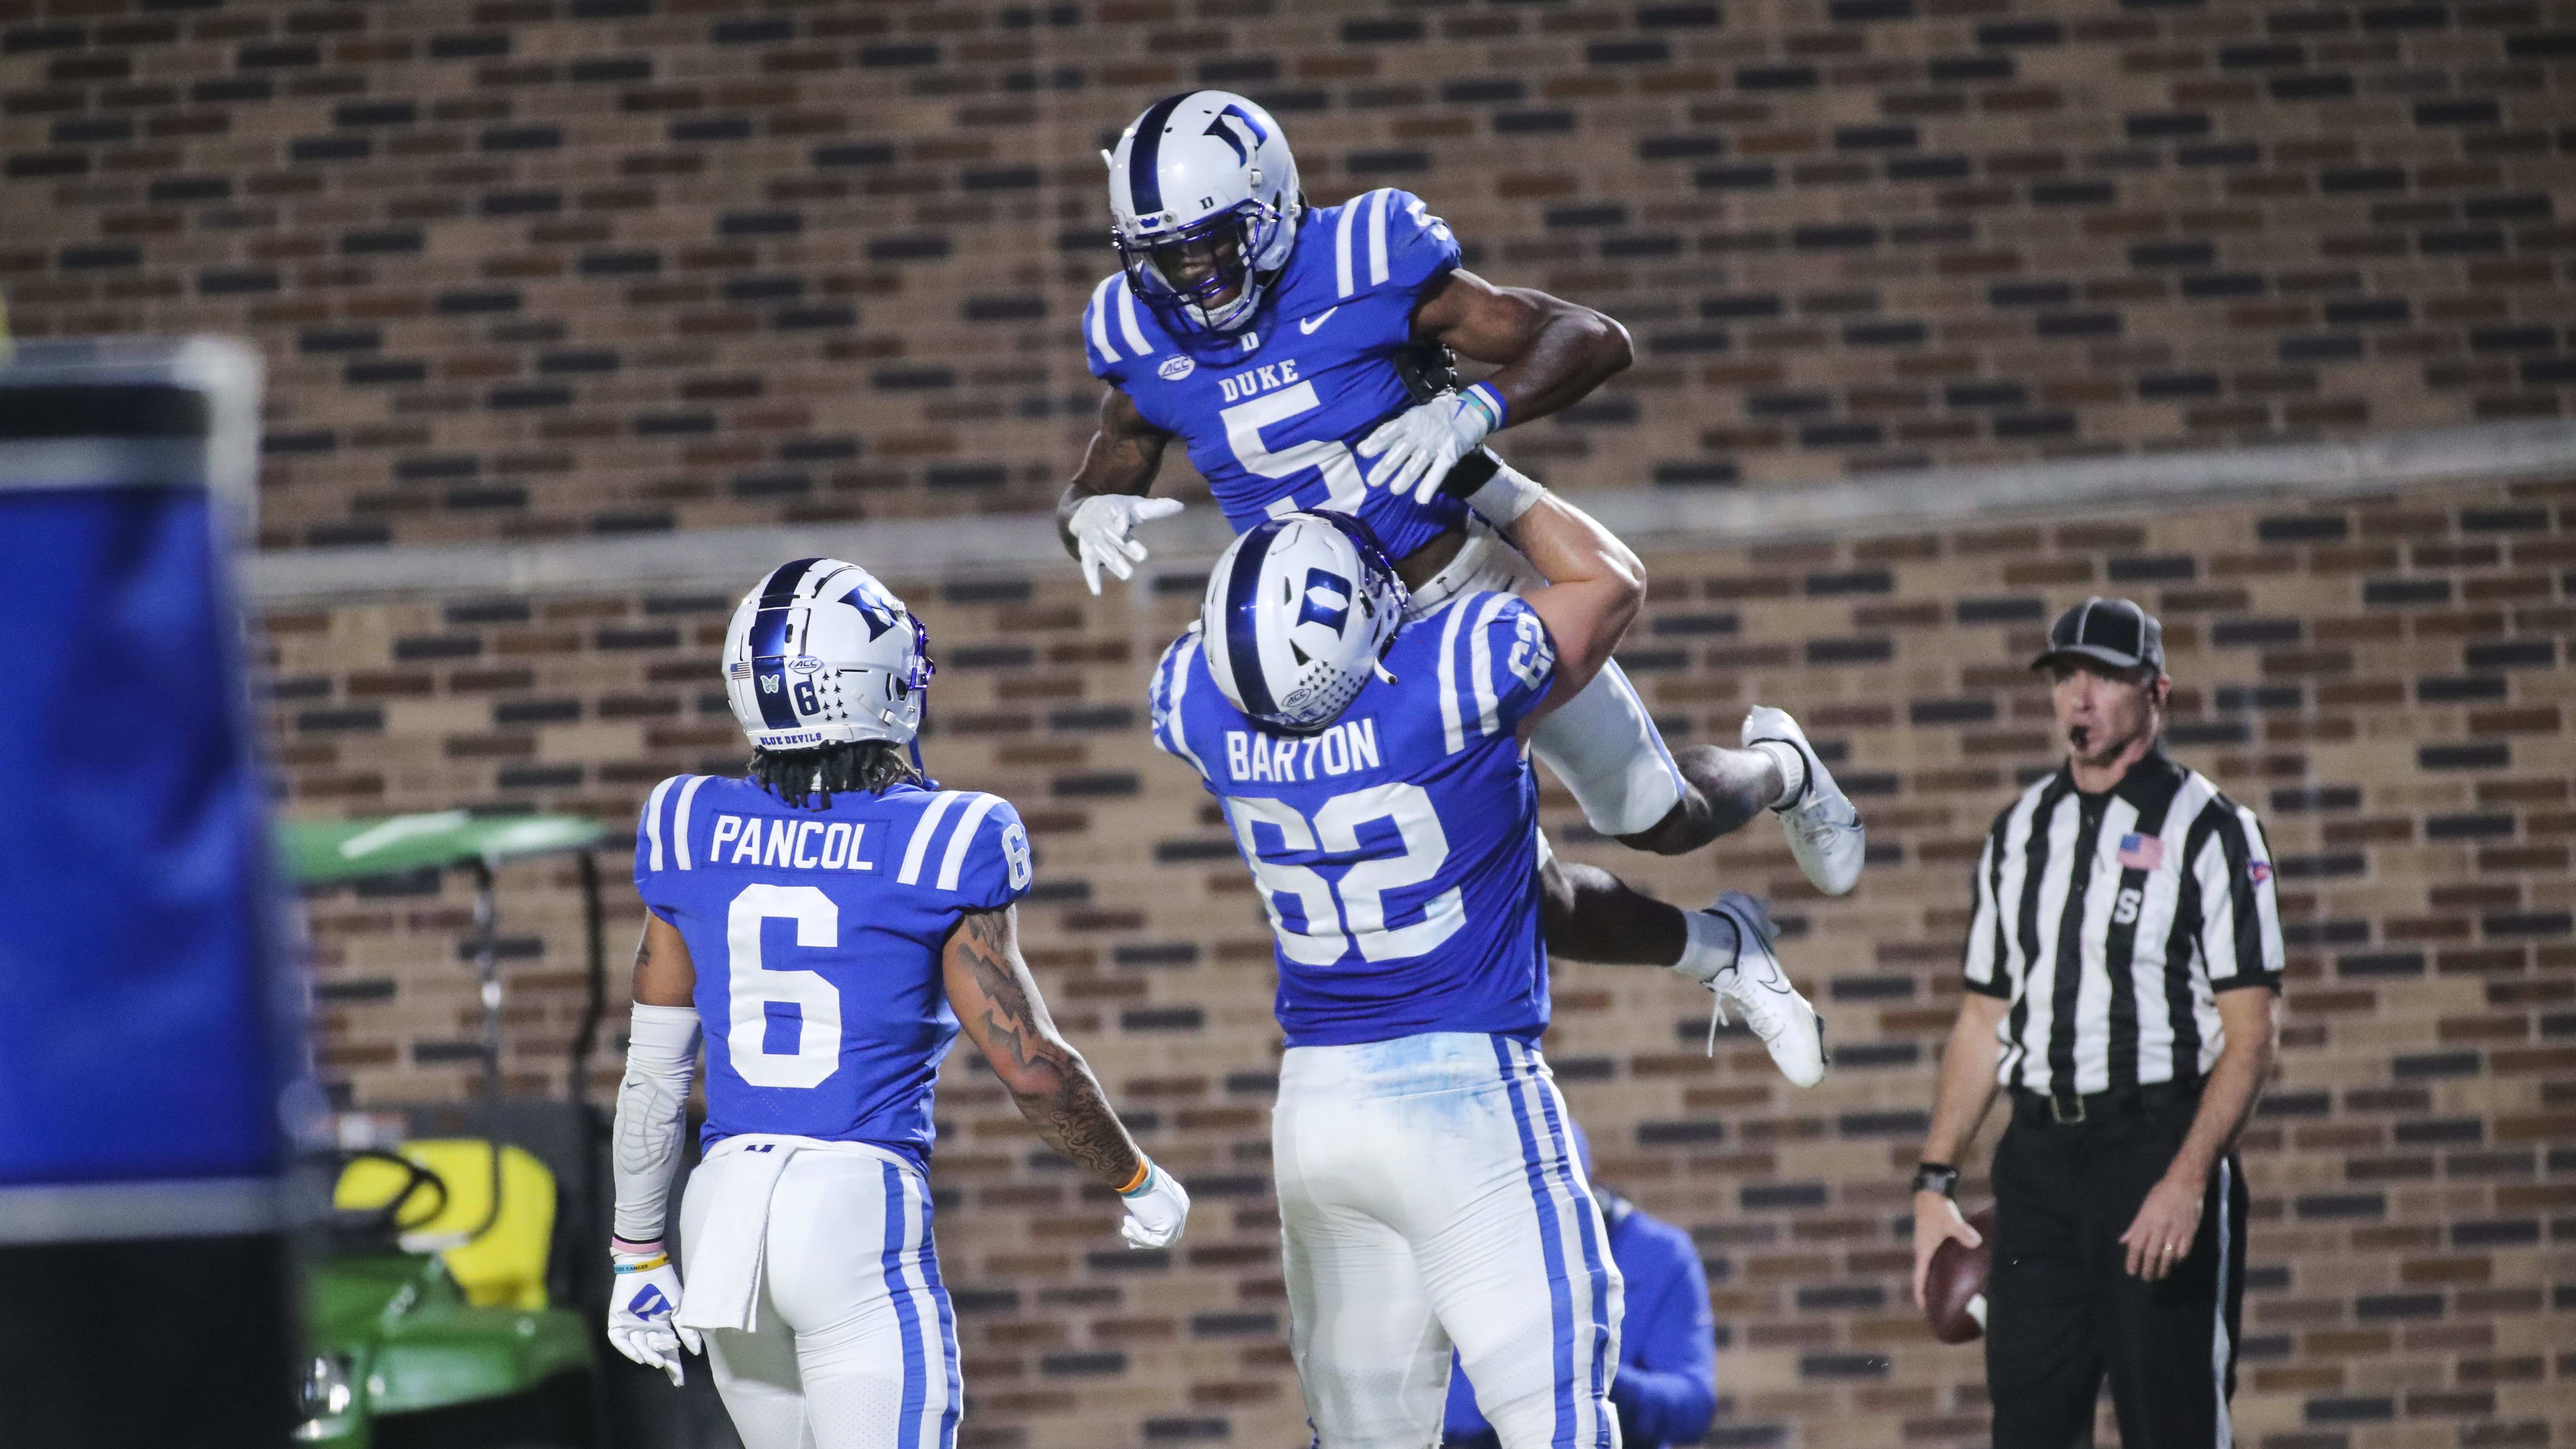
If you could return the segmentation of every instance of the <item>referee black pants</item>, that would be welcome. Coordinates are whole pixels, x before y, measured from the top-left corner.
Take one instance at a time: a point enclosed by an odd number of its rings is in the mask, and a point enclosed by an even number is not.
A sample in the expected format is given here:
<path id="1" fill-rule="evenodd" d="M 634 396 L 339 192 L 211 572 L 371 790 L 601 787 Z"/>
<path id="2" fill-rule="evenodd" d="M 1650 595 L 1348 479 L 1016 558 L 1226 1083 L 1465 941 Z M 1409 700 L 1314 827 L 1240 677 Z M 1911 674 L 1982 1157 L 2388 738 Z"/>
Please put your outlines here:
<path id="1" fill-rule="evenodd" d="M 2047 1123 L 2045 1111 L 2019 1110 L 1997 1149 L 1993 1174 L 1997 1205 L 1985 1344 L 1995 1449 L 2063 1449 L 2090 1444 L 2099 1387 L 2108 1375 L 2124 1449 L 2212 1449 L 2232 1443 L 2229 1419 L 2242 1295 L 2247 1192 L 2233 1152 L 2212 1167 L 2199 1229 L 2188 1255 L 2160 1282 L 2128 1274 L 2120 1237 L 2170 1164 L 2191 1123 L 2193 1100 L 2179 1099 L 2068 1124 Z"/>

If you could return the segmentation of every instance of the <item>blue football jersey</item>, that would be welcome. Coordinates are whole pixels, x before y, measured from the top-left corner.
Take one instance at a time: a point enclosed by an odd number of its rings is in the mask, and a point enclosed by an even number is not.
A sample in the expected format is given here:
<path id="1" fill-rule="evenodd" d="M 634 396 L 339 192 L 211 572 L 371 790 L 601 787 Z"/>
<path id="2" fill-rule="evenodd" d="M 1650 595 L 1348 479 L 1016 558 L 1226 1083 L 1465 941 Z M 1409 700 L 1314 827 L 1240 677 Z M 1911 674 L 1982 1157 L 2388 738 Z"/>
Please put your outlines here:
<path id="1" fill-rule="evenodd" d="M 1443 496 L 1426 505 L 1367 486 L 1354 447 L 1380 424 L 1413 404 L 1391 357 L 1411 339 L 1412 315 L 1421 296 L 1460 264 L 1460 249 L 1449 228 L 1412 193 L 1385 188 L 1304 215 L 1289 259 L 1245 329 L 1226 333 L 1173 333 L 1134 295 L 1123 271 L 1097 285 L 1085 313 L 1086 356 L 1094 374 L 1128 394 L 1148 423 L 1180 437 L 1236 532 L 1288 511 L 1330 508 L 1359 516 L 1374 529 L 1391 558 L 1401 559 L 1444 532 L 1464 526 L 1464 503 Z"/>
<path id="2" fill-rule="evenodd" d="M 1196 768 L 1221 804 L 1273 924 L 1279 976 L 1276 1011 L 1290 1046 L 1360 1043 L 1438 1031 L 1501 1033 L 1533 1041 L 1548 1021 L 1547 966 L 1538 917 L 1535 779 L 1515 727 L 1545 699 L 1556 667 L 1552 645 L 1536 613 L 1511 594 L 1476 592 L 1405 626 L 1383 661 L 1396 683 L 1373 679 L 1336 724 L 1313 736 L 1270 732 L 1235 709 L 1214 684 L 1196 628 L 1168 648 L 1150 685 L 1154 741 Z"/>
<path id="3" fill-rule="evenodd" d="M 935 1135 L 931 1103 L 936 1072 L 959 1029 L 941 977 L 943 944 L 963 912 L 1008 906 L 1026 893 L 1034 871 L 1027 833 L 1012 805 L 994 795 L 897 785 L 878 795 L 842 791 L 823 811 L 789 806 L 751 781 L 683 775 L 658 784 L 648 800 L 637 842 L 635 877 L 645 905 L 683 934 L 696 970 L 695 999 L 708 1044 L 706 1145 L 745 1131 L 873 1143 L 925 1164 Z"/>

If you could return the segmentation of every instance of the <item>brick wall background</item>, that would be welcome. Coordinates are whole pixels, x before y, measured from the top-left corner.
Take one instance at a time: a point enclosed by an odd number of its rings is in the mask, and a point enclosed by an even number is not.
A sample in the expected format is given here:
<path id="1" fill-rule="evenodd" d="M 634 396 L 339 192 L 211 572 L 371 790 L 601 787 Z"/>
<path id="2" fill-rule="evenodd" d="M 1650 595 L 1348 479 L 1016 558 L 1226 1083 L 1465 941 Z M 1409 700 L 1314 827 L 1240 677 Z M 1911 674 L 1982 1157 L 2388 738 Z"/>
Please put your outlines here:
<path id="1" fill-rule="evenodd" d="M 2568 218 L 2576 14 L 2564 0 L 1688 0 L 1281 4 L 1276 0 L 807 4 L 786 0 L 0 0 L 0 285 L 25 333 L 218 329 L 256 337 L 275 368 L 265 526 L 271 546 L 531 536 L 1030 506 L 1052 500 L 1097 407 L 1074 333 L 1084 295 L 1108 264 L 1098 146 L 1159 93 L 1203 83 L 1249 90 L 1287 123 L 1319 201 L 1390 183 L 1420 191 L 1456 225 L 1478 270 L 1606 307 L 1637 332 L 1641 365 L 1598 399 L 1513 438 L 1517 459 L 1579 487 L 1779 485 L 1856 470 L 2562 414 L 2576 390 Z"/>
<path id="2" fill-rule="evenodd" d="M 1792 932 L 1787 958 L 1829 1017 L 1838 1068 L 1811 1094 L 1785 1087 L 1748 1035 L 1703 1061 L 1704 996 L 1662 972 L 1560 967 L 1549 1050 L 1608 1180 L 1693 1233 L 1709 1266 L 1722 1341 L 1720 1445 L 1981 1444 L 1980 1359 L 1935 1345 L 1906 1299 L 1905 1185 L 1952 1013 L 1968 864 L 1991 817 L 2050 756 L 2045 691 L 2022 667 L 2056 610 L 2098 588 L 2131 592 L 2162 613 L 2178 682 L 2172 743 L 2267 821 L 2291 947 L 2283 1067 L 2244 1149 L 2254 1197 L 2240 1441 L 2276 1449 L 2548 1444 L 2576 1436 L 2568 1242 L 2576 1238 L 2576 814 L 2567 637 L 2576 631 L 2576 481 L 2292 508 L 2232 507 L 1652 558 L 1653 599 L 1623 655 L 1674 739 L 1727 739 L 1750 701 L 1797 710 L 1869 817 L 1875 865 L 1854 897 L 1816 899 L 1767 822 L 1694 859 L 1655 861 L 1585 840 L 1570 800 L 1550 789 L 1546 823 L 1561 847 L 1691 902 L 1734 884 L 1770 892 Z M 971 1445 L 1302 1444 L 1302 1407 L 1289 1368 L 1265 1153 L 1275 1047 L 1266 928 L 1224 831 L 1185 768 L 1155 754 L 1141 729 L 1146 672 L 1195 607 L 1195 577 L 1088 596 L 1065 569 L 969 586 L 898 580 L 944 641 L 927 752 L 943 777 L 1017 801 L 1039 847 L 1038 891 L 1022 912 L 1030 957 L 1063 1023 L 1201 1206 L 1177 1253 L 1130 1254 L 1110 1236 L 1115 1210 L 1039 1149 L 971 1052 L 952 1059 L 942 1084 L 941 1225 L 972 1392 Z M 273 721 L 293 811 L 480 805 L 580 810 L 625 823 L 664 774 L 735 768 L 742 753 L 715 672 L 727 599 L 644 594 L 528 599 L 458 598 L 272 613 Z M 333 894 L 313 902 L 327 1069 L 357 1103 L 462 1093 L 473 1070 L 462 882 L 410 894 Z M 568 867 L 522 864 L 502 872 L 515 1074 L 532 1090 L 558 1090 L 579 1001 L 580 919 Z M 619 956 L 641 916 L 611 890 Z"/>
<path id="3" fill-rule="evenodd" d="M 214 329 L 249 336 L 271 363 L 266 548 L 509 540 L 1043 506 L 1074 463 L 1097 401 L 1073 331 L 1106 253 L 1096 147 L 1157 94 L 1199 83 L 1246 89 L 1286 122 L 1319 201 L 1390 183 L 1419 191 L 1458 227 L 1478 271 L 1604 306 L 1635 330 L 1640 364 L 1584 407 L 1506 438 L 1515 460 L 1576 489 L 1786 487 L 1851 471 L 2274 440 L 2565 413 L 2576 396 L 2574 9 L 2564 0 L 1807 0 L 1362 4 L 1265 0 L 756 4 L 735 0 L 0 0 L 0 291 L 21 334 Z M 2052 611 L 2096 588 L 2132 592 L 2163 612 L 2179 678 L 2176 748 L 2265 815 L 2293 943 L 2283 1073 L 2246 1145 L 2257 1200 L 2240 1429 L 2265 1449 L 2575 1442 L 2576 941 L 2567 640 L 2576 618 L 2576 482 L 2297 507 L 2232 506 L 1652 558 L 1656 598 L 1624 655 L 1677 739 L 1727 738 L 1750 700 L 1798 709 L 1858 794 L 1882 858 L 1856 897 L 1814 900 L 1767 827 L 1679 863 L 1589 844 L 1562 795 L 1547 804 L 1559 846 L 1694 902 L 1725 882 L 1770 890 L 1841 1051 L 1827 1086 L 1793 1095 L 1745 1036 L 1700 1059 L 1701 996 L 1658 973 L 1563 967 L 1551 1052 L 1611 1180 L 1697 1236 L 1722 1324 L 1723 1445 L 1981 1443 L 1978 1358 L 1934 1345 L 1905 1302 L 1904 1176 L 1930 1095 L 1978 832 L 2047 754 L 2044 696 L 2018 666 Z M 1016 800 L 1043 856 L 1026 934 L 1057 1012 L 1201 1208 L 1179 1253 L 1130 1254 L 971 1061 L 948 1069 L 938 1182 L 979 1448 L 1302 1442 L 1266 1175 L 1269 953 L 1247 881 L 1195 786 L 1142 735 L 1143 676 L 1196 597 L 1187 577 L 1090 600 L 1068 569 L 967 585 L 872 560 L 931 617 L 943 650 L 929 749 L 942 775 Z M 644 592 L 280 607 L 264 620 L 273 743 L 291 812 L 563 808 L 628 828 L 655 779 L 740 761 L 713 668 L 729 598 Z M 351 1104 L 462 1095 L 474 1071 L 463 883 L 417 879 L 312 901 L 325 1073 Z M 572 868 L 556 861 L 501 873 L 513 1085 L 560 1091 L 580 998 L 581 926 Z M 612 883 L 612 960 L 639 919 Z"/>

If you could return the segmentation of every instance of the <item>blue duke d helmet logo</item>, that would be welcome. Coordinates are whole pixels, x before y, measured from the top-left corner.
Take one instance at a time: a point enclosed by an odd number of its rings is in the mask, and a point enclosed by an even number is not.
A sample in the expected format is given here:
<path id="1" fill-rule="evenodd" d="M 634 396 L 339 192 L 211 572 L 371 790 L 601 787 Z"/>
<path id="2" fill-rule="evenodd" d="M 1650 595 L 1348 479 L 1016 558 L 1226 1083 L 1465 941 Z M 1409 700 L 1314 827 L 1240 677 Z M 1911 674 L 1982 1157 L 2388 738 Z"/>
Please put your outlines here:
<path id="1" fill-rule="evenodd" d="M 1202 606 L 1201 631 L 1209 670 L 1221 693 L 1248 718 L 1290 734 L 1314 734 L 1336 721 L 1377 673 L 1379 661 L 1401 626 L 1407 593 L 1366 524 L 1346 514 L 1298 511 L 1260 523 L 1238 537 L 1213 570 Z"/>
<path id="2" fill-rule="evenodd" d="M 1307 572 L 1303 594 L 1303 603 L 1296 621 L 1297 626 L 1313 623 L 1321 624 L 1338 636 L 1346 626 L 1354 591 L 1349 579 L 1322 567 L 1310 567 Z"/>

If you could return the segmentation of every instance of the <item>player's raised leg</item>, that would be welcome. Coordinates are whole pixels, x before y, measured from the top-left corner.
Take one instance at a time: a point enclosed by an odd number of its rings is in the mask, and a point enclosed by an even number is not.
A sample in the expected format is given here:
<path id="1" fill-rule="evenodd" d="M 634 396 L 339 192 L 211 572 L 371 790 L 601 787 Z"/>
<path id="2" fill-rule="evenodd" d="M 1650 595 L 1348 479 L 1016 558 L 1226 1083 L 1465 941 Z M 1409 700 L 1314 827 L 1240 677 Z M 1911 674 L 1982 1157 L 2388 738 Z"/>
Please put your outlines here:
<path id="1" fill-rule="evenodd" d="M 1782 1073 L 1802 1088 L 1819 1082 L 1829 1060 L 1822 1043 L 1822 1019 L 1791 983 L 1777 956 L 1766 902 L 1732 891 L 1704 910 L 1686 911 L 1639 893 L 1608 871 L 1548 856 L 1540 868 L 1542 929 L 1551 955 L 1604 964 L 1665 966 L 1710 989 L 1719 1021 L 1731 1007 L 1764 1044 Z"/>
<path id="2" fill-rule="evenodd" d="M 1697 746 L 1671 751 L 1633 684 L 1613 660 L 1531 731 L 1532 751 L 1574 796 L 1591 828 L 1631 848 L 1658 854 L 1685 854 L 1741 827 L 1766 809 L 1778 813 L 1800 868 L 1825 894 L 1842 895 L 1854 888 L 1865 857 L 1865 834 L 1856 812 L 1787 713 L 1758 707 L 1747 717 L 1742 747 Z M 1491 589 L 1525 595 L 1547 584 L 1537 568 L 1501 532 L 1547 492 L 1538 482 L 1485 455 L 1489 469 L 1462 463 L 1461 470 L 1488 480 L 1465 495 L 1477 516 L 1465 540 L 1439 567 L 1409 582 L 1409 617 L 1425 617 L 1462 593 Z"/>
<path id="3" fill-rule="evenodd" d="M 1687 853 L 1731 833 L 1766 809 L 1778 815 L 1801 872 L 1827 895 L 1845 895 L 1855 886 L 1865 859 L 1865 832 L 1856 811 L 1786 711 L 1758 706 L 1746 717 L 1743 748 L 1700 746 L 1670 751 L 1626 677 L 1613 665 L 1533 733 L 1533 748 L 1584 806 L 1588 824 L 1635 850 L 1668 855 Z"/>

